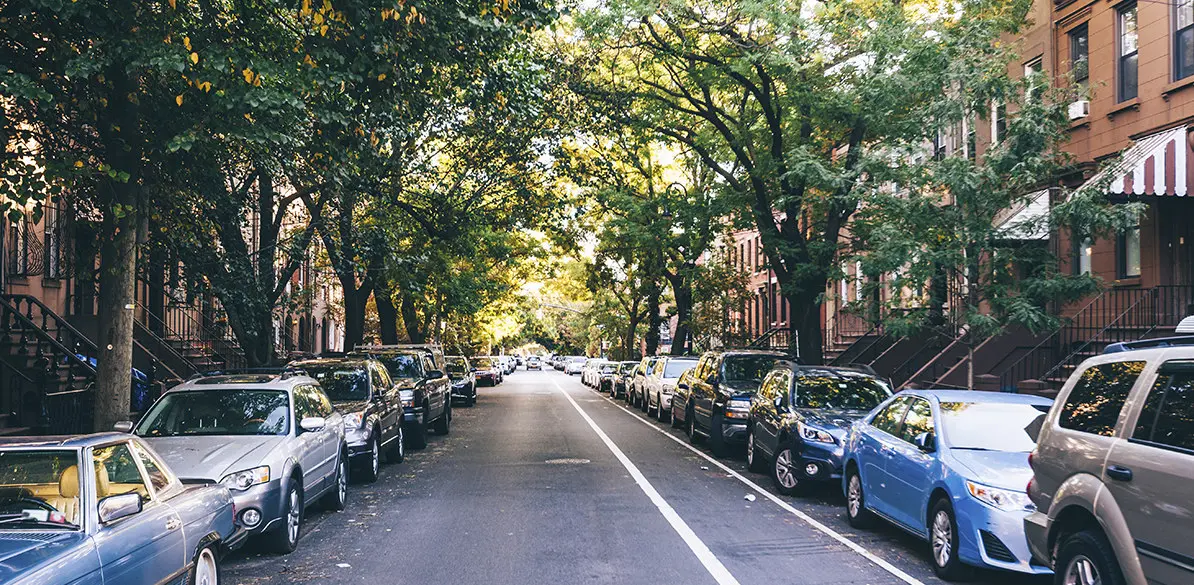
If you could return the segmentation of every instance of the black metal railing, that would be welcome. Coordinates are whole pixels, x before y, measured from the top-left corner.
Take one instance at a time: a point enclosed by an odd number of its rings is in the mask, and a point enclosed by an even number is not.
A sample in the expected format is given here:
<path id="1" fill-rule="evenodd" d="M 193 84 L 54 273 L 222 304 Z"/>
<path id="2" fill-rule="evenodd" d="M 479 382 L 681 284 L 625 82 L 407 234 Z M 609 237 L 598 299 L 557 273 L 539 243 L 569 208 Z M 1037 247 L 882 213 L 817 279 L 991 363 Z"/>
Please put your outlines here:
<path id="1" fill-rule="evenodd" d="M 146 294 L 160 294 L 164 300 L 160 315 L 149 309 L 146 299 L 137 299 L 137 318 L 148 329 L 173 348 L 176 354 L 189 363 L 191 368 L 201 370 L 214 369 L 240 369 L 247 365 L 243 352 L 226 324 L 227 320 L 222 309 L 218 305 L 211 308 L 207 319 L 196 318 L 196 314 L 203 314 L 203 309 L 195 303 L 177 299 L 166 290 L 152 290 L 143 280 L 137 291 L 145 290 Z"/>
<path id="2" fill-rule="evenodd" d="M 766 331 L 747 345 L 748 348 L 757 349 L 765 349 L 785 351 L 795 350 L 794 342 L 795 338 L 789 325 L 783 326 L 776 326 Z"/>

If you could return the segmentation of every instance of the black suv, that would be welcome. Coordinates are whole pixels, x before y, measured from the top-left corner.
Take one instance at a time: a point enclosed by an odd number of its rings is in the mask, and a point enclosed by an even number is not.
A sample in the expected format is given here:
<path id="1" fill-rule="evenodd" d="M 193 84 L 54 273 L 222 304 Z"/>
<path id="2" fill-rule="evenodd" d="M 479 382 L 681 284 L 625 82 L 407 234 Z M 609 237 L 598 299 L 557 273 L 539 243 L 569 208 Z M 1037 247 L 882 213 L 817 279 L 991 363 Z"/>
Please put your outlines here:
<path id="1" fill-rule="evenodd" d="M 731 445 L 745 445 L 752 396 L 757 392 L 762 380 L 773 368 L 778 361 L 792 358 L 781 352 L 758 350 L 724 350 L 706 352 L 696 366 L 688 388 L 684 419 L 690 440 L 695 442 L 704 436 L 708 437 L 710 450 L 717 456 L 726 456 Z"/>
<path id="2" fill-rule="evenodd" d="M 445 356 L 447 373 L 452 383 L 451 397 L 469 407 L 475 405 L 477 398 L 477 388 L 475 370 L 470 364 L 469 360 L 463 356 Z"/>
<path id="3" fill-rule="evenodd" d="M 451 382 L 446 373 L 446 365 L 442 350 L 430 345 L 394 345 L 390 346 L 368 346 L 360 348 L 353 354 L 374 358 L 381 362 L 398 385 L 404 413 L 404 432 L 407 446 L 416 449 L 426 448 L 428 429 L 444 435 L 449 434 L 452 414 L 451 407 Z"/>
<path id="4" fill-rule="evenodd" d="M 810 482 L 841 482 L 844 439 L 852 424 L 893 394 L 888 382 L 871 373 L 856 369 L 822 366 L 802 366 L 783 360 L 768 374 L 751 403 L 747 443 L 747 460 L 752 472 L 769 472 L 778 491 L 786 495 L 793 495 Z"/>
<path id="5" fill-rule="evenodd" d="M 403 412 L 397 388 L 385 368 L 376 360 L 361 358 L 334 358 L 294 361 L 287 368 L 301 371 L 318 381 L 336 409 L 344 415 L 345 438 L 354 468 L 353 476 L 372 482 L 378 478 L 382 455 L 390 464 L 404 460 Z"/>

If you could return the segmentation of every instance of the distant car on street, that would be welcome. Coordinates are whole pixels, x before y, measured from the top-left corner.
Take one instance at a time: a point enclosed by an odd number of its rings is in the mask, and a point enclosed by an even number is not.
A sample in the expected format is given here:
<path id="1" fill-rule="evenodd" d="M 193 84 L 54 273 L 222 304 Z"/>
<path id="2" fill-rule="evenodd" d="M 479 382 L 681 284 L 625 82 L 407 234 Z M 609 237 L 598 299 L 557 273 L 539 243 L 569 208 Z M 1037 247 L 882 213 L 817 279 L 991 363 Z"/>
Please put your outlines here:
<path id="1" fill-rule="evenodd" d="M 245 534 L 236 527 L 233 501 L 227 486 L 212 482 L 186 483 L 145 442 L 125 434 L 105 433 L 73 437 L 6 437 L 0 441 L 0 479 L 0 583 L 19 585 L 122 583 L 216 583 L 221 571 L 220 558 L 226 549 L 239 545 Z"/>
<path id="2" fill-rule="evenodd" d="M 644 388 L 646 411 L 649 416 L 653 416 L 661 422 L 667 422 L 671 416 L 671 403 L 676 387 L 677 381 L 684 372 L 696 366 L 699 360 L 695 357 L 672 357 L 668 356 L 660 359 L 651 370 L 651 374 L 644 379 Z"/>
<path id="3" fill-rule="evenodd" d="M 619 362 L 603 362 L 595 368 L 594 376 L 596 383 L 594 388 L 600 392 L 608 393 L 612 390 L 615 378 L 618 372 L 619 366 Z"/>
<path id="4" fill-rule="evenodd" d="M 529 370 L 542 370 L 542 359 L 538 356 L 534 356 L 529 356 L 526 360 L 526 368 L 529 372 Z"/>
<path id="5" fill-rule="evenodd" d="M 446 360 L 439 346 L 426 344 L 400 344 L 388 346 L 366 346 L 349 355 L 371 357 L 381 362 L 399 388 L 399 393 L 404 411 L 404 435 L 408 447 L 415 449 L 426 448 L 429 430 L 444 435 L 449 434 L 452 416 L 451 381 L 447 374 Z"/>
<path id="6" fill-rule="evenodd" d="M 452 399 L 459 401 L 466 406 L 470 407 L 476 404 L 477 398 L 477 384 L 475 370 L 467 358 L 463 356 L 445 356 L 447 372 L 452 384 Z"/>
<path id="7" fill-rule="evenodd" d="M 626 390 L 635 370 L 638 365 L 638 361 L 624 361 L 619 363 L 617 373 L 614 378 L 613 386 L 610 392 L 612 398 L 623 398 L 626 394 Z"/>
<path id="8" fill-rule="evenodd" d="M 565 365 L 564 372 L 571 375 L 581 374 L 588 358 L 581 356 L 570 356 L 565 361 Z"/>
<path id="9" fill-rule="evenodd" d="M 974 565 L 1040 575 L 1051 572 L 1048 568 L 1031 560 L 1025 535 L 1024 520 L 1035 509 L 1024 490 L 1032 475 L 1028 457 L 1052 400 L 1035 396 L 996 392 L 945 390 L 905 390 L 893 396 L 852 427 L 845 441 L 843 489 L 847 499 L 847 519 L 854 528 L 866 527 L 875 515 L 888 520 L 894 525 L 928 542 L 932 565 L 938 576 L 949 581 L 968 578 Z M 1087 585 L 1086 580 L 1067 583 Z"/>
<path id="10" fill-rule="evenodd" d="M 477 384 L 485 383 L 490 386 L 495 386 L 501 383 L 504 378 L 504 373 L 503 369 L 497 362 L 493 356 L 483 356 L 473 358 L 471 364 L 475 373 L 475 377 Z"/>
<path id="11" fill-rule="evenodd" d="M 181 476 L 221 483 L 231 491 L 239 521 L 255 538 L 264 538 L 273 550 L 287 554 L 298 546 L 306 509 L 322 499 L 326 506 L 339 510 L 346 506 L 349 475 L 349 454 L 342 418 L 316 380 L 305 375 L 286 372 L 278 374 L 260 373 L 215 375 L 191 379 L 163 394 L 132 430 L 147 443 Z"/>
<path id="12" fill-rule="evenodd" d="M 687 428 L 688 423 L 685 417 L 688 410 L 687 406 L 690 397 L 694 371 L 696 367 L 686 370 L 677 381 L 675 393 L 672 395 L 670 414 L 672 428 Z"/>
<path id="13" fill-rule="evenodd" d="M 653 373 L 653 368 L 660 358 L 655 356 L 647 356 L 642 359 L 639 364 L 630 380 L 627 393 L 627 402 L 632 405 L 638 407 L 645 412 L 646 410 L 645 390 L 647 378 Z"/>
<path id="14" fill-rule="evenodd" d="M 384 366 L 376 360 L 360 358 L 328 358 L 292 362 L 288 367 L 316 379 L 335 407 L 345 418 L 345 435 L 353 468 L 352 478 L 372 482 L 378 478 L 382 459 L 395 464 L 403 461 L 405 456 L 403 421 L 404 415 L 399 388 L 393 382 Z"/>
<path id="15" fill-rule="evenodd" d="M 696 367 L 690 386 L 685 415 L 690 440 L 697 441 L 707 436 L 710 448 L 716 456 L 726 456 L 731 446 L 745 446 L 751 401 L 763 379 L 779 361 L 792 359 L 782 352 L 759 350 L 727 350 L 706 352 Z"/>

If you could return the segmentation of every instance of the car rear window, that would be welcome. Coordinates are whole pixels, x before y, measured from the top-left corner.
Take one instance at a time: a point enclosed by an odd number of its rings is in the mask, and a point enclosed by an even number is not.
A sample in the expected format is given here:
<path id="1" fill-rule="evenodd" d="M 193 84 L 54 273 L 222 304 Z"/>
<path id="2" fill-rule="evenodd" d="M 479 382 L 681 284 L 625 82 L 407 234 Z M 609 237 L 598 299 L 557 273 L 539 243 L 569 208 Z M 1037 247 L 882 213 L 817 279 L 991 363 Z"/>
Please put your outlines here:
<path id="1" fill-rule="evenodd" d="M 1139 418 L 1132 440 L 1138 442 L 1164 448 L 1170 448 L 1194 454 L 1194 375 L 1186 373 L 1160 376 L 1151 391 Z"/>
<path id="2" fill-rule="evenodd" d="M 1083 372 L 1068 397 L 1059 417 L 1059 426 L 1070 430 L 1104 436 L 1112 436 L 1121 411 L 1132 388 L 1146 365 L 1146 361 L 1126 361 L 1109 363 L 1092 366 Z"/>
<path id="3" fill-rule="evenodd" d="M 799 374 L 795 391 L 795 404 L 797 408 L 826 409 L 870 410 L 893 395 L 886 382 L 867 375 L 839 374 L 826 371 L 808 370 Z"/>
<path id="4" fill-rule="evenodd" d="M 662 376 L 664 378 L 678 378 L 686 371 L 696 366 L 698 362 L 695 360 L 669 360 L 664 369 Z"/>

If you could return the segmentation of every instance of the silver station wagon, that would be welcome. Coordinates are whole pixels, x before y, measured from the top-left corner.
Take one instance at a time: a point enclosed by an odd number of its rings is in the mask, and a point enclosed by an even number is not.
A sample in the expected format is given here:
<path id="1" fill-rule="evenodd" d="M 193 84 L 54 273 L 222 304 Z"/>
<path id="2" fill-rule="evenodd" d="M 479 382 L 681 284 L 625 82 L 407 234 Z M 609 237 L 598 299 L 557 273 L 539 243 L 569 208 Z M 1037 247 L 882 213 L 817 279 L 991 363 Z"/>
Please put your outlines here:
<path id="1" fill-rule="evenodd" d="M 235 503 L 238 524 L 255 537 L 267 539 L 270 547 L 286 554 L 296 548 L 302 528 L 305 507 L 320 499 L 331 509 L 342 510 L 346 503 L 349 460 L 342 417 L 335 409 L 315 379 L 296 373 L 257 374 L 212 375 L 187 381 L 164 394 L 146 413 L 132 431 L 152 446 L 181 477 L 217 481 L 230 489 Z"/>

